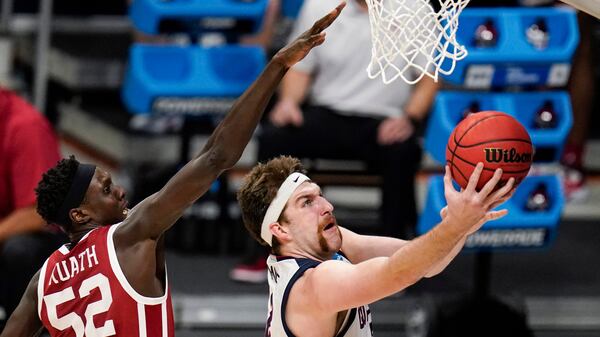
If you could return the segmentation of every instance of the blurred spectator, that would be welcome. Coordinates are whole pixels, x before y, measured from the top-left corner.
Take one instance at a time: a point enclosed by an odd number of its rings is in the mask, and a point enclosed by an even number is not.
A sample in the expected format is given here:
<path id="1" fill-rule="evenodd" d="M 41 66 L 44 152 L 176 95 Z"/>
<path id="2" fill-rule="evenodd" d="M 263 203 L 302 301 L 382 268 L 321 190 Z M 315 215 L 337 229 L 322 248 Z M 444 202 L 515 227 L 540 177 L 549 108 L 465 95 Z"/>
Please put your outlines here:
<path id="1" fill-rule="evenodd" d="M 240 44 L 249 45 L 258 45 L 263 47 L 268 54 L 272 54 L 280 48 L 273 49 L 272 42 L 273 36 L 275 32 L 277 20 L 279 16 L 281 4 L 281 0 L 269 0 L 264 16 L 261 31 L 256 34 L 243 36 L 239 39 Z"/>
<path id="2" fill-rule="evenodd" d="M 573 126 L 563 153 L 561 162 L 564 166 L 564 190 L 568 199 L 574 201 L 584 199 L 587 194 L 586 182 L 583 167 L 583 158 L 585 146 L 588 136 L 590 116 L 594 100 L 595 90 L 592 38 L 593 24 L 596 19 L 583 12 L 578 12 L 580 40 L 579 45 L 574 57 L 568 89 L 571 99 L 573 114 Z"/>
<path id="3" fill-rule="evenodd" d="M 288 155 L 304 158 L 320 158 L 364 161 L 370 169 L 382 175 L 382 203 L 380 211 L 381 235 L 407 239 L 412 237 L 417 217 L 414 190 L 414 178 L 421 159 L 421 149 L 415 134 L 417 126 L 425 117 L 433 101 L 438 85 L 426 76 L 414 88 L 400 79 L 386 86 L 379 80 L 370 80 L 365 70 L 371 59 L 371 40 L 367 3 L 363 0 L 349 0 L 345 11 L 327 32 L 328 43 L 315 50 L 288 72 L 282 83 L 278 99 L 259 138 L 259 151 L 258 160 L 262 162 L 279 155 Z M 255 244 L 242 263 L 234 268 L 230 274 L 231 278 L 238 281 L 260 282 L 266 280 L 265 250 Z M 331 7 L 335 1 L 306 0 L 290 36 L 294 36 Z"/>
<path id="4" fill-rule="evenodd" d="M 49 122 L 32 106 L 14 93 L 5 89 L 0 89 L 0 159 L 0 231 L 0 306 L 4 312 L 4 320 L 8 318 L 19 302 L 22 294 L 33 274 L 40 268 L 46 257 L 66 239 L 62 234 L 47 227 L 36 211 L 34 188 L 46 170 L 56 164 L 60 157 L 57 138 Z M 0 318 L 0 332 L 5 324 Z"/>

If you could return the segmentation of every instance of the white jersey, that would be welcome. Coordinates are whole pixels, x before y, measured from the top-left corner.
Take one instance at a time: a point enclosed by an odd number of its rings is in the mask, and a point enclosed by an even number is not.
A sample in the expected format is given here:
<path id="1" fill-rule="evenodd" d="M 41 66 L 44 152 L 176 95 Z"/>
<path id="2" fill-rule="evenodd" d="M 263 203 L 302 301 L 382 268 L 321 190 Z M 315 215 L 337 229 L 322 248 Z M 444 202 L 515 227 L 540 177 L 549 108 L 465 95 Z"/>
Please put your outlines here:
<path id="1" fill-rule="evenodd" d="M 268 276 L 269 290 L 270 294 L 268 307 L 269 311 L 266 327 L 265 337 L 292 337 L 296 336 L 289 329 L 285 320 L 286 307 L 290 291 L 297 280 L 303 275 L 306 270 L 318 266 L 320 262 L 305 258 L 281 257 L 270 255 L 267 261 L 269 277 Z M 340 329 L 335 336 L 323 336 L 326 337 L 372 337 L 371 324 L 371 317 L 368 305 L 364 305 L 359 307 L 348 310 Z M 346 258 L 337 253 L 333 258 L 351 263 Z"/>

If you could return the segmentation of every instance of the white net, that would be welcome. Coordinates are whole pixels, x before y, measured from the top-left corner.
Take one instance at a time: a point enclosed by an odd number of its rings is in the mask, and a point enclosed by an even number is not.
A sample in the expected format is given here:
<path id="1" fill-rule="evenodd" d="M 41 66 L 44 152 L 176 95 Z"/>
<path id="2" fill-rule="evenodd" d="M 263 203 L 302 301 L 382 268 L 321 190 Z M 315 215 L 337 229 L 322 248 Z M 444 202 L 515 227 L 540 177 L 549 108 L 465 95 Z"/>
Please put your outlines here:
<path id="1" fill-rule="evenodd" d="M 400 77 L 409 84 L 414 84 L 426 75 L 437 81 L 440 73 L 447 75 L 454 70 L 456 62 L 467 56 L 467 49 L 456 41 L 456 32 L 458 28 L 458 18 L 464 7 L 468 4 L 469 0 L 439 0 L 441 8 L 436 13 L 427 0 L 366 0 L 368 5 L 372 39 L 372 56 L 367 71 L 370 78 L 382 77 L 382 81 L 387 84 Z"/>

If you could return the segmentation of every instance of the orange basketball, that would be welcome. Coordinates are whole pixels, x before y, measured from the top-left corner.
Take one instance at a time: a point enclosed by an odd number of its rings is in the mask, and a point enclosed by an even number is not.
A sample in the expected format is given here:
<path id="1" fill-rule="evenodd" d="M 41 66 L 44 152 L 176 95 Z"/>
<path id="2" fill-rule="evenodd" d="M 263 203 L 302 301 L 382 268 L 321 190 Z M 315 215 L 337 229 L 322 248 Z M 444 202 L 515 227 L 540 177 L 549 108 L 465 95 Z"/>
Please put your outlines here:
<path id="1" fill-rule="evenodd" d="M 533 149 L 531 139 L 525 127 L 513 117 L 505 113 L 496 111 L 485 111 L 470 114 L 456 126 L 449 138 L 446 151 L 446 159 L 451 171 L 452 177 L 461 187 L 465 188 L 472 173 L 478 162 L 482 162 L 485 166 L 476 189 L 480 190 L 491 177 L 497 168 L 501 168 L 503 172 L 500 184 L 504 184 L 511 177 L 515 177 L 515 186 L 519 184 L 528 173 L 533 159 Z"/>

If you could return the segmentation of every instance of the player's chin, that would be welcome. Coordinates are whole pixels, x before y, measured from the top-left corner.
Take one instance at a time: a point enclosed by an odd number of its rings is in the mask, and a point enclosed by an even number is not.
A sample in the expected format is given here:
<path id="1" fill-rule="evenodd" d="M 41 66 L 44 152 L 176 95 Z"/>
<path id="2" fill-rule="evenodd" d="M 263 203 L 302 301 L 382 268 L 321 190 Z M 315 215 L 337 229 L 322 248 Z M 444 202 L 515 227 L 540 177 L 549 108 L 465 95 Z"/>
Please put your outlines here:
<path id="1" fill-rule="evenodd" d="M 341 247 L 342 241 L 342 236 L 338 226 L 334 226 L 334 227 L 323 232 L 324 237 L 327 239 L 329 247 L 334 251 L 338 251 Z"/>

